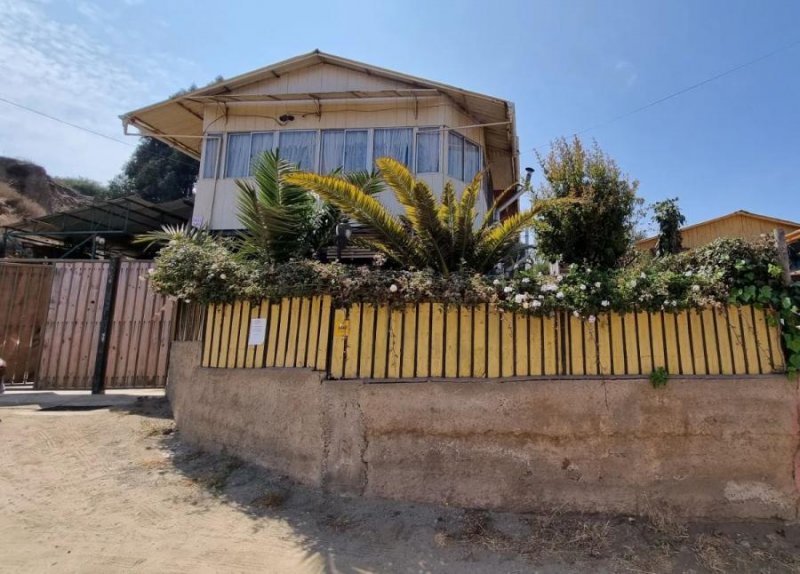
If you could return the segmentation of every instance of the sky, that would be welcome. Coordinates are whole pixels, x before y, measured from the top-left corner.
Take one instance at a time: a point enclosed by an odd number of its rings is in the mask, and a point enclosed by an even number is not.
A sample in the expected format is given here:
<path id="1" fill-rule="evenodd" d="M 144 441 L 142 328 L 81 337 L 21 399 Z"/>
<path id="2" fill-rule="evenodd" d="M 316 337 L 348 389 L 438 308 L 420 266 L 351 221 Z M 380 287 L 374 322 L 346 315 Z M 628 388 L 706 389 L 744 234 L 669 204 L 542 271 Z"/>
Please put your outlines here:
<path id="1" fill-rule="evenodd" d="M 542 180 L 534 150 L 546 153 L 553 138 L 578 134 L 585 141 L 595 140 L 630 177 L 640 182 L 639 193 L 648 203 L 677 196 L 689 224 L 740 209 L 800 221 L 800 109 L 800 1 L 684 0 L 416 1 L 356 1 L 306 0 L 301 4 L 263 0 L 213 2 L 202 0 L 0 0 L 0 154 L 36 161 L 56 176 L 83 176 L 105 182 L 118 173 L 138 140 L 123 135 L 119 114 L 159 101 L 188 85 L 209 83 L 218 75 L 229 77 L 315 49 L 514 101 L 522 165 L 536 168 L 535 181 Z M 768 54 L 764 59 L 633 114 L 637 109 Z M 93 135 L 3 102 L 9 100 L 107 136 Z"/>

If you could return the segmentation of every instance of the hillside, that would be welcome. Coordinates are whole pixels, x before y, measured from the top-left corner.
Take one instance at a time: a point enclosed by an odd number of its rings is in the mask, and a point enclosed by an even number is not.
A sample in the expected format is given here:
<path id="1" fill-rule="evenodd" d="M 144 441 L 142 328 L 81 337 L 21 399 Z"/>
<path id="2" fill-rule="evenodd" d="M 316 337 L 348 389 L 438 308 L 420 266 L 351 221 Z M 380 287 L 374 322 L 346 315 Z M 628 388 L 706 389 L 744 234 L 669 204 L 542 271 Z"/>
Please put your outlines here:
<path id="1" fill-rule="evenodd" d="M 90 198 L 55 182 L 42 167 L 33 163 L 6 157 L 0 157 L 0 226 L 8 225 L 21 219 L 40 216 L 58 211 L 76 207 L 91 200 Z"/>

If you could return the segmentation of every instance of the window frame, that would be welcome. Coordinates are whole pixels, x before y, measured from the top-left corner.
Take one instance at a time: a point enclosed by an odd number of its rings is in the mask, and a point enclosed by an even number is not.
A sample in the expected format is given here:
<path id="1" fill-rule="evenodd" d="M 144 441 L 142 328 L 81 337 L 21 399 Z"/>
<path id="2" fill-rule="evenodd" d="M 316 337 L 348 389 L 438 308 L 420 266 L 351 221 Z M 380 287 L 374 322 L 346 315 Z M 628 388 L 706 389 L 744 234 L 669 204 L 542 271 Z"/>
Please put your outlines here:
<path id="1" fill-rule="evenodd" d="M 414 158 L 414 174 L 433 174 L 442 172 L 442 141 L 443 139 L 441 135 L 444 130 L 438 126 L 414 127 L 414 148 L 413 152 Z M 419 150 L 418 139 L 420 133 L 436 134 L 438 142 L 436 147 L 437 155 L 437 169 L 434 171 L 418 171 L 417 168 L 419 164 Z"/>
<path id="2" fill-rule="evenodd" d="M 219 132 L 215 132 L 206 134 L 203 144 L 202 154 L 201 157 L 202 161 L 199 179 L 209 179 L 214 180 L 219 179 L 220 165 L 220 159 L 224 141 L 223 134 Z M 217 143 L 216 157 L 214 158 L 213 171 L 213 175 L 211 176 L 206 175 L 207 149 L 208 140 L 215 139 Z"/>
<path id="3" fill-rule="evenodd" d="M 466 154 L 467 142 L 477 148 L 478 160 L 478 174 L 483 168 L 483 151 L 482 147 L 479 143 L 459 132 L 449 128 L 448 133 L 448 141 L 451 134 L 462 140 L 461 151 L 461 172 L 460 176 L 451 175 L 449 170 L 450 158 L 450 149 L 449 140 L 446 144 L 447 152 L 447 164 L 446 175 L 451 178 L 463 182 L 467 183 L 473 179 L 471 177 L 468 181 L 465 177 L 466 163 Z"/>

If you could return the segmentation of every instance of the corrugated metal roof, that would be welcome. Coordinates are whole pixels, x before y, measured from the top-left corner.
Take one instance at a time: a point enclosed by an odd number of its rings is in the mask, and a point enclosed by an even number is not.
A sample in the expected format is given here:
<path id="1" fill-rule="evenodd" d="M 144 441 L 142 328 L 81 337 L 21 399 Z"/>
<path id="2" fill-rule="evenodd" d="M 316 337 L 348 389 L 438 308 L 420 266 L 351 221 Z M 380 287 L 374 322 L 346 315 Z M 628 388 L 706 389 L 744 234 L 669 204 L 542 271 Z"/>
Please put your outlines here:
<path id="1" fill-rule="evenodd" d="M 401 97 L 405 95 L 438 93 L 445 96 L 479 124 L 509 122 L 503 125 L 485 127 L 487 147 L 509 151 L 511 155 L 511 173 L 519 173 L 514 107 L 512 103 L 502 99 L 347 59 L 317 51 L 286 60 L 125 114 L 120 117 L 126 126 L 132 125 L 195 158 L 199 158 L 202 146 L 204 105 L 211 101 L 247 101 L 248 97 L 279 101 L 290 99 L 316 100 L 339 97 Z M 409 88 L 385 91 L 378 94 L 371 92 L 328 92 L 276 95 L 231 95 L 234 90 L 268 78 L 273 78 L 320 63 L 325 63 L 401 82 Z"/>

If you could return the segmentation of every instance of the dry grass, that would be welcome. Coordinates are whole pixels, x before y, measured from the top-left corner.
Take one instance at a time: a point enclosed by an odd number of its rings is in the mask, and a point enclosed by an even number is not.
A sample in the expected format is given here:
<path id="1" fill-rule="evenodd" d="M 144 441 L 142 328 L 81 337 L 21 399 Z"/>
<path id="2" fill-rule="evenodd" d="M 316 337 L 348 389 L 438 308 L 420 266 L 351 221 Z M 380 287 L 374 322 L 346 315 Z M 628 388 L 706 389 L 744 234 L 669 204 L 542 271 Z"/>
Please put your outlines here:
<path id="1" fill-rule="evenodd" d="M 288 497 L 286 492 L 277 490 L 269 490 L 252 500 L 250 504 L 257 509 L 271 509 L 278 508 L 284 505 Z"/>
<path id="2" fill-rule="evenodd" d="M 611 546 L 611 525 L 610 521 L 572 514 L 566 514 L 557 510 L 549 514 L 535 516 L 530 521 L 531 533 L 529 545 L 526 549 L 531 555 L 569 555 L 576 556 L 581 555 L 600 559 L 608 554 Z"/>
<path id="3" fill-rule="evenodd" d="M 5 182 L 0 182 L 0 226 L 8 225 L 25 218 L 38 217 L 42 216 L 46 214 L 46 210 L 36 202 L 27 198 L 15 190 Z"/>
<path id="4" fill-rule="evenodd" d="M 664 503 L 656 503 L 646 498 L 642 503 L 641 513 L 647 528 L 647 533 L 655 544 L 665 544 L 671 547 L 676 547 L 686 542 L 689 538 L 688 526 L 679 516 L 672 507 Z"/>
<path id="5" fill-rule="evenodd" d="M 144 420 L 142 423 L 142 432 L 147 437 L 165 436 L 173 433 L 175 429 L 173 422 L 161 422 L 150 420 Z"/>
<path id="6" fill-rule="evenodd" d="M 725 543 L 719 538 L 715 536 L 704 534 L 699 534 L 695 540 L 693 546 L 693 550 L 698 561 L 705 569 L 711 572 L 727 572 L 729 566 L 724 549 Z"/>

